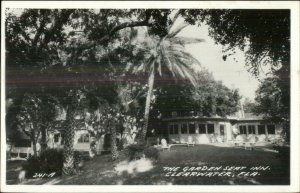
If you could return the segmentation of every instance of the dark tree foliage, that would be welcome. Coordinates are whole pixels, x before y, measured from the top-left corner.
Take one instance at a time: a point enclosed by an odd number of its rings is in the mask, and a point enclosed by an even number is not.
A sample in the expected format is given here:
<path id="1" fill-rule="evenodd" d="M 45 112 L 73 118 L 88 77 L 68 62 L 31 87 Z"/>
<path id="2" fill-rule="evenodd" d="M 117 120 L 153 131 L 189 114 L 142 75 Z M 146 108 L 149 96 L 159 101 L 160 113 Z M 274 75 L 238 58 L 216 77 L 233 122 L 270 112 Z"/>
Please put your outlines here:
<path id="1" fill-rule="evenodd" d="M 67 35 L 63 30 L 63 26 L 67 23 L 69 16 L 75 11 L 71 9 L 65 10 L 35 9 L 25 9 L 23 13 L 18 17 L 10 12 L 7 13 L 5 25 L 6 31 L 6 62 L 7 66 L 15 65 L 22 66 L 48 66 L 53 64 L 57 60 L 56 51 L 57 46 L 63 44 Z"/>
<path id="2" fill-rule="evenodd" d="M 265 118 L 271 121 L 276 123 L 280 123 L 289 121 L 290 117 L 289 118 L 290 115 L 286 113 L 289 109 L 289 106 L 285 106 L 283 103 L 284 98 L 283 97 L 281 88 L 278 85 L 278 81 L 274 78 L 266 78 L 262 83 L 256 92 L 256 95 L 255 100 L 258 105 L 257 104 L 254 108 L 254 112 L 258 114 L 264 114 Z"/>
<path id="3" fill-rule="evenodd" d="M 219 81 L 215 81 L 212 76 L 208 71 L 204 70 L 198 74 L 197 72 L 198 81 L 195 87 L 190 83 L 186 81 L 169 83 L 165 84 L 160 84 L 156 95 L 157 99 L 153 107 L 164 116 L 170 116 L 173 111 L 177 112 L 178 116 L 189 116 L 197 114 L 201 116 L 216 116 L 214 115 L 223 116 L 230 115 L 238 111 L 239 107 L 239 103 L 240 97 L 238 90 L 233 89 L 233 90 L 225 86 Z M 152 115 L 152 117 L 158 116 L 158 113 Z"/>
<path id="4" fill-rule="evenodd" d="M 257 90 L 255 100 L 256 104 L 253 109 L 253 112 L 257 114 L 262 114 L 266 120 L 274 123 L 283 125 L 285 134 L 285 138 L 288 142 L 290 139 L 290 105 L 289 107 L 290 96 L 286 94 L 289 93 L 289 86 L 287 85 L 282 86 L 282 84 L 286 84 L 286 82 L 283 83 L 281 80 L 276 77 L 268 78 L 264 80 Z"/>
<path id="5" fill-rule="evenodd" d="M 243 108 L 245 113 L 253 113 L 254 111 L 255 106 L 257 105 L 256 103 L 251 101 L 249 98 L 245 98 L 245 100 L 243 104 Z"/>
<path id="6" fill-rule="evenodd" d="M 209 27 L 209 34 L 215 41 L 215 42 L 224 46 L 224 56 L 230 56 L 235 53 L 236 47 L 246 52 L 246 64 L 251 72 L 256 75 L 260 72 L 260 65 L 264 65 L 271 64 L 271 68 L 275 71 L 282 66 L 289 66 L 290 52 L 290 10 L 278 10 L 270 9 L 266 10 L 262 9 L 258 10 L 218 10 L 212 9 L 210 10 L 187 10 L 183 11 L 186 21 L 192 24 L 199 24 L 206 23 Z"/>

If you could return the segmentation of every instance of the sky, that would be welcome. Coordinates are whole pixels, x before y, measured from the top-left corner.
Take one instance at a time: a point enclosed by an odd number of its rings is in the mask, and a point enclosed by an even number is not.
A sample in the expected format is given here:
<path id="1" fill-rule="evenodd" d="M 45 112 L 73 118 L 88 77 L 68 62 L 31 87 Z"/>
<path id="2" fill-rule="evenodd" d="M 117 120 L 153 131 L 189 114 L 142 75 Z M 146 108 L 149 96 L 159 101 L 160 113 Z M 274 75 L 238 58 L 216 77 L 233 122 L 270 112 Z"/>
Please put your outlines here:
<path id="1" fill-rule="evenodd" d="M 198 59 L 202 66 L 212 72 L 215 79 L 223 82 L 223 84 L 230 88 L 236 88 L 243 97 L 242 102 L 246 97 L 254 101 L 255 96 L 255 91 L 259 85 L 259 81 L 252 75 L 248 72 L 245 66 L 245 61 L 244 52 L 240 51 L 230 57 L 229 56 L 225 62 L 222 58 L 222 45 L 216 45 L 211 37 L 208 36 L 208 27 L 204 25 L 200 27 L 196 26 L 189 26 L 183 29 L 177 36 L 200 38 L 205 40 L 205 42 L 186 46 L 186 50 L 190 53 L 197 59 Z M 268 70 L 264 69 L 264 73 L 268 73 Z M 261 74 L 261 78 L 266 76 L 263 74 Z M 237 61 L 234 61 L 233 58 L 236 58 Z"/>

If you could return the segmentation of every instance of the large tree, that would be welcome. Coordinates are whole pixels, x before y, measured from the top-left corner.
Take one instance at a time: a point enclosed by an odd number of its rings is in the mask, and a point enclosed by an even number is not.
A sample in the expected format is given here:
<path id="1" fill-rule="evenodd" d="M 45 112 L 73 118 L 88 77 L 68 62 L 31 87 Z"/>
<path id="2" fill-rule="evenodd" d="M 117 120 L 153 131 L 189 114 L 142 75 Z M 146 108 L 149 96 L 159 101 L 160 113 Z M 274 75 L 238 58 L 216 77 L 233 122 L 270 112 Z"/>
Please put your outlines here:
<path id="1" fill-rule="evenodd" d="M 16 97 L 15 100 L 8 110 L 7 119 L 13 118 L 15 119 L 10 121 L 12 121 L 11 126 L 17 126 L 13 129 L 18 129 L 26 134 L 30 139 L 33 145 L 34 156 L 38 155 L 37 154 L 37 143 L 40 142 L 41 147 L 41 151 L 45 150 L 47 146 L 46 133 L 51 126 L 57 115 L 57 109 L 58 101 L 55 97 L 48 95 L 44 93 L 32 93 L 30 94 L 26 94 L 22 95 L 22 99 L 20 102 Z"/>
<path id="2" fill-rule="evenodd" d="M 76 118 L 78 117 L 81 119 L 83 119 L 85 115 L 85 110 L 87 105 L 86 96 L 84 90 L 85 89 L 72 88 L 74 89 L 67 90 L 64 94 L 64 96 L 61 103 L 62 103 L 63 108 L 66 109 L 66 119 L 64 123 L 65 134 L 64 149 L 64 158 L 63 169 L 62 167 L 63 174 L 68 175 L 74 174 L 75 170 L 74 167 L 74 142 Z"/>
<path id="3" fill-rule="evenodd" d="M 180 78 L 189 80 L 194 85 L 196 84 L 194 75 L 193 70 L 193 65 L 197 65 L 200 66 L 200 63 L 192 55 L 185 51 L 184 45 L 188 44 L 199 43 L 204 41 L 203 39 L 195 38 L 188 38 L 176 36 L 179 32 L 187 26 L 187 23 L 176 26 L 175 27 L 175 23 L 180 14 L 180 11 L 176 11 L 174 18 L 170 18 L 169 24 L 165 25 L 165 34 L 158 36 L 150 36 L 146 35 L 141 42 L 137 41 L 134 43 L 137 43 L 137 53 L 141 50 L 143 51 L 144 59 L 139 65 L 133 67 L 133 73 L 140 73 L 148 75 L 148 90 L 146 100 L 144 118 L 144 125 L 141 133 L 139 142 L 144 144 L 148 126 L 151 102 L 153 98 L 153 91 L 155 79 L 155 76 L 159 75 L 160 76 L 164 75 L 172 79 L 176 78 Z M 139 46 L 140 43 L 143 46 Z"/>
<path id="4" fill-rule="evenodd" d="M 253 112 L 257 114 L 263 115 L 264 119 L 274 123 L 283 125 L 285 138 L 288 142 L 290 139 L 290 134 L 289 125 L 290 115 L 289 113 L 290 107 L 285 105 L 286 102 L 285 95 L 283 92 L 282 87 L 280 85 L 280 81 L 277 80 L 279 79 L 272 77 L 274 78 L 268 78 L 264 80 L 256 91 L 255 104 L 253 108 Z"/>
<path id="5" fill-rule="evenodd" d="M 196 78 L 197 83 L 195 87 L 187 81 L 176 82 L 178 83 L 161 84 L 160 87 L 156 93 L 156 102 L 154 108 L 158 113 L 152 115 L 155 117 L 160 113 L 164 116 L 170 116 L 173 112 L 177 112 L 177 116 L 197 116 L 195 115 L 204 116 L 225 116 L 230 115 L 238 111 L 239 107 L 240 96 L 237 89 L 230 89 L 224 85 L 220 81 L 216 81 L 208 71 L 203 70 L 197 73 Z"/>

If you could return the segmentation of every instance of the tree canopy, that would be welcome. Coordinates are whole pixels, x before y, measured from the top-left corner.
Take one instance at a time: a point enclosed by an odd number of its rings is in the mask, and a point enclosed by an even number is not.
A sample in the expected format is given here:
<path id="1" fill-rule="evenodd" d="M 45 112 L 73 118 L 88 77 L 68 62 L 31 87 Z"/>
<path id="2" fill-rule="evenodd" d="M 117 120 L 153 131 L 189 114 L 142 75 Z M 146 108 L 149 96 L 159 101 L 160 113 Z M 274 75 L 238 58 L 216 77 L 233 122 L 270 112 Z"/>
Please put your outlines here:
<path id="1" fill-rule="evenodd" d="M 124 106 L 128 114 L 132 113 L 141 114 L 141 99 L 147 98 L 145 110 L 145 120 L 150 110 L 152 100 L 168 109 L 176 107 L 198 111 L 207 116 L 216 114 L 222 116 L 232 113 L 237 110 L 237 103 L 240 97 L 237 91 L 229 89 L 222 84 L 210 78 L 196 81 L 196 74 L 190 67 L 198 62 L 188 53 L 184 51 L 184 44 L 203 42 L 203 39 L 197 39 L 178 37 L 178 32 L 188 25 L 208 25 L 209 35 L 219 44 L 223 46 L 223 59 L 234 56 L 237 48 L 245 52 L 247 69 L 254 75 L 258 75 L 262 65 L 269 65 L 272 70 L 273 79 L 266 80 L 259 89 L 257 93 L 257 101 L 262 107 L 256 112 L 265 114 L 269 117 L 281 117 L 288 122 L 290 105 L 290 10 L 261 10 L 183 9 L 179 10 L 165 9 L 105 9 L 101 10 L 87 9 L 23 9 L 21 13 L 16 13 L 12 10 L 7 10 L 5 24 L 7 98 L 13 98 L 16 105 L 19 97 L 40 89 L 45 93 L 55 96 L 67 108 L 73 108 L 71 103 L 74 98 L 67 98 L 71 91 L 75 93 L 83 91 L 88 93 L 89 103 L 84 106 L 89 106 L 99 107 L 99 101 L 105 100 L 112 104 L 122 101 L 129 104 Z M 134 83 L 136 87 L 148 89 L 149 97 L 143 95 L 140 99 L 128 95 L 128 89 L 137 92 L 133 87 Z M 271 114 L 266 108 L 269 103 L 264 97 L 269 94 L 277 98 L 279 103 Z M 125 89 L 123 98 L 118 99 L 117 84 L 121 85 L 125 83 L 133 84 Z M 163 75 L 167 81 L 165 85 L 159 83 L 157 87 L 151 88 L 155 82 L 156 75 Z M 174 85 L 173 81 L 175 76 L 183 77 L 185 84 Z M 182 17 L 187 22 L 183 25 L 174 26 L 177 17 Z M 197 87 L 193 89 L 184 80 L 189 80 Z M 133 111 L 129 110 L 133 105 L 137 109 Z M 153 99 L 152 93 L 156 93 L 157 98 Z M 129 101 L 125 97 L 127 92 Z"/>
<path id="2" fill-rule="evenodd" d="M 177 112 L 178 115 L 183 116 L 188 116 L 197 114 L 201 116 L 216 116 L 216 115 L 224 117 L 232 114 L 238 111 L 239 107 L 239 101 L 241 97 L 239 94 L 237 89 L 230 89 L 224 85 L 220 81 L 216 81 L 212 76 L 213 75 L 204 69 L 196 74 L 196 79 L 197 83 L 195 87 L 192 86 L 192 84 L 186 81 L 183 81 L 175 83 L 169 83 L 161 84 L 157 87 L 156 96 L 156 100 L 154 105 L 154 109 L 161 113 L 163 117 L 171 116 L 172 112 Z M 154 116 L 158 116 L 157 112 Z"/>
<path id="3" fill-rule="evenodd" d="M 224 54 L 223 59 L 226 59 L 227 56 L 233 56 L 237 48 L 238 48 L 245 52 L 246 56 L 246 64 L 251 72 L 256 75 L 260 72 L 260 65 L 269 65 L 273 71 L 277 71 L 279 68 L 283 67 L 287 68 L 289 66 L 290 54 L 290 10 L 263 9 L 257 10 L 241 10 L 211 9 L 209 10 L 184 10 L 184 16 L 187 21 L 192 24 L 196 24 L 200 25 L 206 23 L 209 27 L 209 34 L 215 41 L 217 43 L 222 45 Z"/>

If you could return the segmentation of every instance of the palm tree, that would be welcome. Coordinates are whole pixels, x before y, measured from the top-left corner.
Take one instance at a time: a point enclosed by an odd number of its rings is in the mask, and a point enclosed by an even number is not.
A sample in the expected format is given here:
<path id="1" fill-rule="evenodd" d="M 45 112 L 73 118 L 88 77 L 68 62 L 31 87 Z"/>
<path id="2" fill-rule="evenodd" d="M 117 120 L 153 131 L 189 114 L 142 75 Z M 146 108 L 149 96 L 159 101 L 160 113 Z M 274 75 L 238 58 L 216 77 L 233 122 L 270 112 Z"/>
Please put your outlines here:
<path id="1" fill-rule="evenodd" d="M 110 127 L 111 145 L 111 157 L 113 161 L 117 159 L 118 159 L 119 155 L 117 144 L 117 124 L 118 118 L 117 114 L 117 109 L 114 108 L 114 105 L 110 110 L 108 117 L 108 122 L 109 122 L 108 126 Z"/>
<path id="2" fill-rule="evenodd" d="M 140 44 L 142 45 L 140 47 L 138 41 L 134 42 L 137 46 L 138 51 L 142 51 L 146 59 L 144 62 L 133 69 L 133 73 L 149 73 L 148 82 L 148 88 L 145 107 L 144 120 L 144 125 L 142 129 L 139 141 L 140 143 L 144 143 L 148 127 L 149 116 L 150 110 L 151 100 L 153 97 L 153 92 L 155 76 L 157 73 L 162 77 L 162 69 L 167 69 L 171 73 L 173 77 L 177 76 L 187 80 L 188 79 L 195 87 L 196 83 L 193 71 L 193 65 L 200 65 L 199 61 L 190 54 L 185 51 L 185 45 L 204 42 L 204 39 L 181 37 L 176 35 L 184 29 L 188 25 L 185 23 L 176 27 L 174 25 L 179 16 L 179 10 L 173 20 L 171 24 L 167 29 L 168 33 L 163 37 L 158 37 L 146 36 Z"/>
<path id="3" fill-rule="evenodd" d="M 83 94 L 80 90 L 71 90 L 69 91 L 68 91 L 64 101 L 64 105 L 66 109 L 66 119 L 64 124 L 65 128 L 65 135 L 66 137 L 64 143 L 64 158 L 63 167 L 62 171 L 64 175 L 70 175 L 75 173 L 74 162 L 74 146 L 75 126 L 76 128 L 75 121 L 75 117 L 82 108 L 83 104 L 82 99 L 84 95 Z"/>

